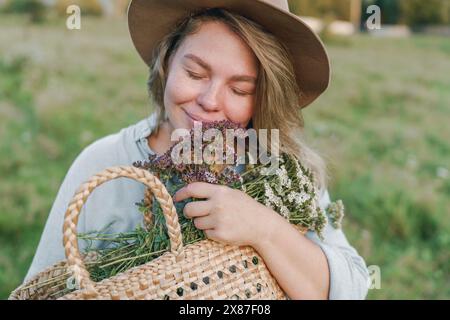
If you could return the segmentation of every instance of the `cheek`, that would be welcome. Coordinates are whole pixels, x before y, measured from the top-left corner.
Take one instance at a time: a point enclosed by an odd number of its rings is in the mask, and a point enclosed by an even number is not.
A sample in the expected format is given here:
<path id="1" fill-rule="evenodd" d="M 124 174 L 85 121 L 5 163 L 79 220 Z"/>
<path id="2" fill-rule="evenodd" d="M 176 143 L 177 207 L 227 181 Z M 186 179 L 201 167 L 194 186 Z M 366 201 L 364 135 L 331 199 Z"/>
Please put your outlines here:
<path id="1" fill-rule="evenodd" d="M 250 100 L 244 102 L 242 101 L 238 101 L 232 104 L 230 104 L 230 106 L 226 108 L 225 112 L 226 118 L 233 122 L 237 123 L 246 124 L 250 121 L 253 115 L 254 111 L 254 99 L 248 99 Z"/>
<path id="2" fill-rule="evenodd" d="M 196 92 L 195 88 L 190 81 L 181 75 L 179 75 L 175 72 L 172 72 L 169 76 L 167 81 L 166 86 L 164 93 L 164 102 L 167 107 L 171 107 L 191 101 L 195 96 Z"/>

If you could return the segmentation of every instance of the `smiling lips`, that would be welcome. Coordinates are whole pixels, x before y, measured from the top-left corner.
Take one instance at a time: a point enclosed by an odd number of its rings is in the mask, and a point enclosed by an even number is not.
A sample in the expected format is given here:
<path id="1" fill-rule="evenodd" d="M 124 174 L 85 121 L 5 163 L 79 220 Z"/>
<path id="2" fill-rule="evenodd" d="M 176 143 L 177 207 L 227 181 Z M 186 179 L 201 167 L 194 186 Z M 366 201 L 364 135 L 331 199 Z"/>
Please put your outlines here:
<path id="1" fill-rule="evenodd" d="M 198 116 L 193 115 L 190 113 L 184 110 L 184 111 L 189 118 L 193 121 L 207 122 L 211 122 L 210 120 L 206 120 Z"/>

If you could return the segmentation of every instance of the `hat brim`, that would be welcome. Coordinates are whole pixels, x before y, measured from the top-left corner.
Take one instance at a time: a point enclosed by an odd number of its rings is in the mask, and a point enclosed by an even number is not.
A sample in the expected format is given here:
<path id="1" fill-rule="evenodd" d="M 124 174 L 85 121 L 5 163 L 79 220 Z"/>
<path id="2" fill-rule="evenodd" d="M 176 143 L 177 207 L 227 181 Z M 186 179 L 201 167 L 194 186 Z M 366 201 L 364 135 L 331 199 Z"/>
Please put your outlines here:
<path id="1" fill-rule="evenodd" d="M 191 12 L 205 7 L 221 7 L 241 15 L 261 25 L 279 39 L 289 50 L 294 68 L 297 82 L 301 92 L 299 99 L 299 105 L 303 108 L 307 106 L 326 90 L 330 81 L 330 62 L 325 47 L 320 39 L 298 16 L 280 9 L 270 4 L 260 0 L 131 0 L 128 9 L 128 23 L 130 35 L 134 45 L 145 64 L 150 65 L 154 49 L 162 38 L 173 29 L 176 22 Z"/>

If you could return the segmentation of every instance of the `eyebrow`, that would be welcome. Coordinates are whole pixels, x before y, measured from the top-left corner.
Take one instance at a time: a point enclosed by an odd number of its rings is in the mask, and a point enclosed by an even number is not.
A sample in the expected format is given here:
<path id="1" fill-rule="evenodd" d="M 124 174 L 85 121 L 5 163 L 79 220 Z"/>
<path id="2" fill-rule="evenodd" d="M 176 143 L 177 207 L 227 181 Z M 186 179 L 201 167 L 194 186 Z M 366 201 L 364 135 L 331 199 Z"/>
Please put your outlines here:
<path id="1" fill-rule="evenodd" d="M 213 70 L 212 69 L 211 66 L 199 57 L 193 54 L 185 54 L 183 58 L 192 60 L 203 68 L 209 71 Z M 230 80 L 235 81 L 249 82 L 256 83 L 256 78 L 252 76 L 244 75 L 235 75 L 230 78 Z"/>

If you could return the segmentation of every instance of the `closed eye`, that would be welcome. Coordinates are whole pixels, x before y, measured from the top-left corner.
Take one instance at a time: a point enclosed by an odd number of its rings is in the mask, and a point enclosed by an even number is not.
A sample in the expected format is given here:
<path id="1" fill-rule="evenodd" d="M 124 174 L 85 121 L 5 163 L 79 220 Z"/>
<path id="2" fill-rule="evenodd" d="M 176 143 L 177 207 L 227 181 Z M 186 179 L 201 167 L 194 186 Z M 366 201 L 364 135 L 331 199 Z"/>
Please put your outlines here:
<path id="1" fill-rule="evenodd" d="M 199 75 L 191 72 L 187 70 L 186 71 L 189 77 L 195 80 L 199 80 L 202 79 L 202 76 Z"/>
<path id="2" fill-rule="evenodd" d="M 192 72 L 188 70 L 186 70 L 187 73 L 189 77 L 195 80 L 201 80 L 203 77 L 200 75 Z M 239 90 L 233 89 L 232 88 L 233 93 L 239 96 L 243 96 L 252 95 L 252 93 L 244 92 Z"/>
<path id="3" fill-rule="evenodd" d="M 242 96 L 252 95 L 251 94 L 251 93 L 244 92 L 234 89 L 231 90 L 237 95 Z"/>

